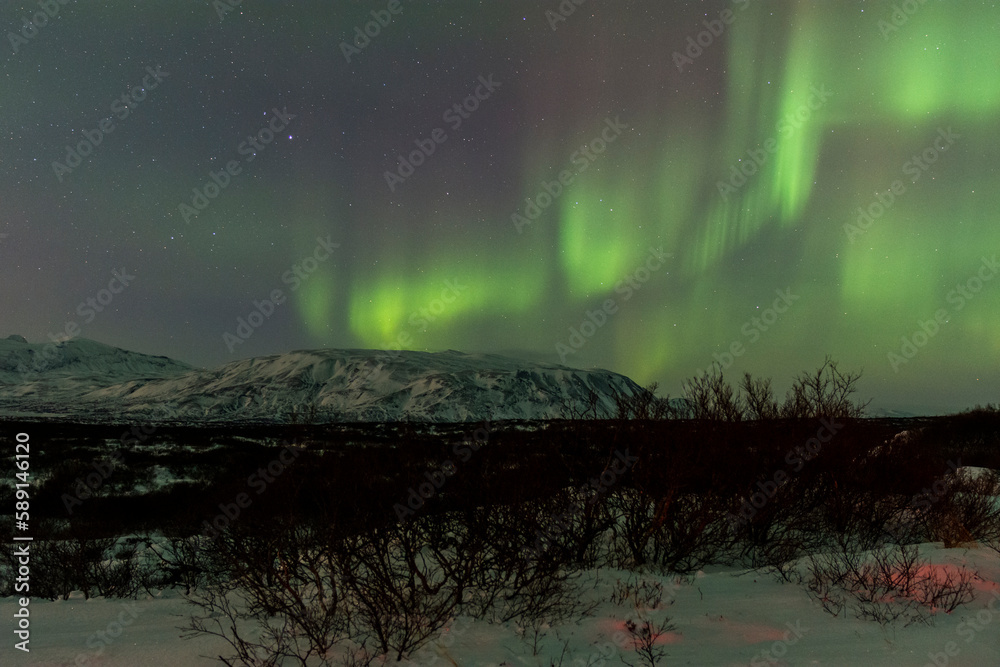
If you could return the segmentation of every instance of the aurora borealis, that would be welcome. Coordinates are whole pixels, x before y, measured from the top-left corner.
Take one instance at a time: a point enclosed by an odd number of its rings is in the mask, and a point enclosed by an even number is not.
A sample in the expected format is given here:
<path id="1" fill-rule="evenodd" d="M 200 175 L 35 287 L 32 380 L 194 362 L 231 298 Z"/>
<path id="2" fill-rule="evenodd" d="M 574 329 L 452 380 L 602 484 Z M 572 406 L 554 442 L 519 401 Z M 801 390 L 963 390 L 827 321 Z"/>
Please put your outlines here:
<path id="1" fill-rule="evenodd" d="M 683 380 L 720 361 L 733 378 L 745 371 L 774 378 L 778 388 L 830 355 L 845 369 L 864 370 L 861 391 L 878 407 L 935 412 L 1000 400 L 1000 282 L 995 258 L 1000 250 L 1000 5 L 987 1 L 729 0 L 347 2 L 161 0 L 136 4 L 113 1 L 95 4 L 67 2 L 50 19 L 35 1 L 3 6 L 0 216 L 0 276 L 4 289 L 1 333 L 42 341 L 70 330 L 105 343 L 204 365 L 296 349 L 320 347 L 481 351 L 614 370 L 677 395 Z M 98 296 L 117 270 L 136 276 L 120 293 Z"/>

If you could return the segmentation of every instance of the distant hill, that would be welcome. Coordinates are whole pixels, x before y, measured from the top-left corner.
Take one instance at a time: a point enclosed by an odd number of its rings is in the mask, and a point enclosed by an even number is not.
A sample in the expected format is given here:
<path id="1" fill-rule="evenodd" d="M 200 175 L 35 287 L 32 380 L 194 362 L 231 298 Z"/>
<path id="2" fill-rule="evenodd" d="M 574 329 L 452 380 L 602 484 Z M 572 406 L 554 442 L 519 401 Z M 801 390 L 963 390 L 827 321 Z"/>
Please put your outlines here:
<path id="1" fill-rule="evenodd" d="M 143 355 L 80 338 L 59 344 L 31 344 L 16 336 L 0 341 L 0 417 L 56 416 L 82 420 L 247 421 L 271 422 L 394 421 L 459 422 L 493 420 L 567 418 L 583 412 L 595 392 L 603 409 L 613 412 L 615 394 L 633 395 L 644 390 L 628 378 L 606 370 L 583 370 L 492 355 L 439 352 L 351 350 L 308 350 L 241 360 L 212 369 L 198 369 L 166 357 Z"/>

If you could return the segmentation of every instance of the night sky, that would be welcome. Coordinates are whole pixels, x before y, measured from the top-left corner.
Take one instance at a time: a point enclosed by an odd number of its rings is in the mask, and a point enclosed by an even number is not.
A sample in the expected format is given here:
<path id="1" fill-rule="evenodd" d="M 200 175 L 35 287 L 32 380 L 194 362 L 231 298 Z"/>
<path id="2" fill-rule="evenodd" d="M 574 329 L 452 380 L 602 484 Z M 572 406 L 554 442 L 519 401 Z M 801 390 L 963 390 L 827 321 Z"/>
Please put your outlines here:
<path id="1" fill-rule="evenodd" d="M 658 0 L 367 2 L 157 0 L 66 4 L 50 19 L 35 1 L 2 3 L 0 138 L 0 332 L 42 342 L 68 331 L 109 344 L 207 366 L 247 357 L 317 347 L 493 352 L 575 366 L 608 368 L 677 395 L 682 381 L 719 361 L 734 380 L 745 370 L 774 378 L 778 387 L 831 354 L 844 369 L 863 370 L 862 395 L 881 407 L 937 412 L 1000 400 L 1000 200 L 997 162 L 1000 146 L 1000 4 L 991 1 Z"/>

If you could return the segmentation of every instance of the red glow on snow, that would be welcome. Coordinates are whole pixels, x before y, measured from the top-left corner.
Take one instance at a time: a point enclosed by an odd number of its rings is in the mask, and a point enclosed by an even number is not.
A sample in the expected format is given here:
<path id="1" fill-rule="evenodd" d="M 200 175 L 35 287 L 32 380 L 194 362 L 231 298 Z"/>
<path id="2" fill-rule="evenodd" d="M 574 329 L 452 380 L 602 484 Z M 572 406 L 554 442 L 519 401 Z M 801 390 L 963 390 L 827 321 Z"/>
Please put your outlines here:
<path id="1" fill-rule="evenodd" d="M 634 650 L 638 647 L 639 642 L 630 634 L 626 626 L 626 620 L 606 619 L 597 623 L 601 631 L 611 638 L 617 638 L 626 637 L 620 646 Z M 656 645 L 664 645 L 677 644 L 684 640 L 682 635 L 676 632 L 668 631 L 657 637 L 653 643 Z M 654 627 L 663 619 L 656 617 L 651 620 Z M 637 625 L 637 632 L 641 630 L 641 622 L 637 619 L 633 619 Z"/>
<path id="2" fill-rule="evenodd" d="M 781 641 L 785 639 L 788 632 L 787 628 L 777 628 L 763 624 L 745 623 L 741 623 L 729 621 L 724 621 L 727 631 L 730 636 L 739 636 L 748 643 L 753 644 L 765 642 Z"/>
<path id="3" fill-rule="evenodd" d="M 963 576 L 968 577 L 973 588 L 980 590 L 986 590 L 997 585 L 990 582 L 983 581 L 963 567 L 950 564 L 932 564 L 925 564 L 917 568 L 916 581 L 932 581 L 940 583 L 944 583 L 950 579 L 954 582 L 960 581 Z"/>
<path id="4" fill-rule="evenodd" d="M 747 644 L 754 644 L 786 640 L 790 634 L 787 626 L 776 627 L 760 623 L 750 623 L 731 620 L 722 616 L 709 619 L 713 624 L 717 623 L 722 626 L 721 634 L 733 642 L 740 641 Z"/>
<path id="5" fill-rule="evenodd" d="M 955 589 L 963 585 L 963 581 L 967 582 L 966 586 L 974 592 L 992 592 L 1000 589 L 997 583 L 984 580 L 973 572 L 962 566 L 944 563 L 925 563 L 917 567 L 912 578 L 911 588 L 904 597 L 919 601 L 933 609 L 934 603 L 926 598 L 927 590 L 936 588 Z M 897 584 L 902 586 L 904 579 L 902 571 L 894 571 L 893 576 L 898 577 Z"/>

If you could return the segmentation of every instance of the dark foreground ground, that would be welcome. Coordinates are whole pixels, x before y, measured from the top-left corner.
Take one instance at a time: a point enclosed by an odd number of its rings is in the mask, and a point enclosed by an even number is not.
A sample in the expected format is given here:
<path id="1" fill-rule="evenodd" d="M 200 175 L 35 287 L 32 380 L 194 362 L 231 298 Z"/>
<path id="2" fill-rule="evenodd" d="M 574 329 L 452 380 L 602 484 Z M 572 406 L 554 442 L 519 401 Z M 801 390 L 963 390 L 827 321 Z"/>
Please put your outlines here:
<path id="1" fill-rule="evenodd" d="M 996 585 L 970 568 L 923 559 L 929 548 L 982 547 L 981 555 L 1000 551 L 1000 413 L 988 408 L 950 417 L 899 420 L 827 418 L 730 422 L 717 420 L 577 420 L 540 423 L 269 425 L 202 426 L 155 424 L 105 426 L 50 422 L 1 423 L 0 440 L 7 443 L 0 512 L 30 537 L 30 594 L 34 600 L 183 598 L 194 605 L 183 631 L 212 643 L 225 664 L 369 665 L 384 659 L 431 664 L 458 618 L 521 637 L 535 657 L 546 627 L 572 627 L 609 609 L 635 606 L 636 618 L 617 628 L 618 648 L 655 666 L 660 645 L 714 632 L 700 627 L 703 572 L 733 572 L 778 580 L 820 613 L 890 628 L 933 623 L 938 614 L 962 613 Z M 691 617 L 676 617 L 685 630 L 675 634 L 664 586 L 685 576 Z M 13 548 L 0 559 L 0 597 L 20 606 L 16 576 L 22 566 Z M 611 590 L 600 589 L 601 572 L 619 572 Z"/>
<path id="2" fill-rule="evenodd" d="M 32 494 L 31 518 L 40 529 L 64 530 L 71 525 L 106 536 L 153 529 L 179 535 L 206 531 L 223 507 L 244 494 L 252 501 L 239 509 L 241 522 L 274 522 L 286 517 L 336 516 L 345 523 L 379 523 L 407 516 L 549 497 L 571 488 L 590 488 L 594 494 L 607 495 L 621 489 L 637 489 L 650 496 L 710 494 L 737 515 L 745 499 L 778 483 L 783 491 L 832 488 L 915 496 L 957 466 L 1000 468 L 1000 415 L 989 412 L 935 418 L 836 420 L 792 420 L 729 423 L 714 421 L 558 421 L 541 423 L 269 425 L 196 426 L 143 424 L 135 426 L 32 422 L 0 422 L 0 440 L 9 444 L 4 455 L 8 481 L 13 482 L 14 442 L 18 431 L 30 434 Z M 0 496 L 0 513 L 14 507 L 13 489 L 8 485 Z"/>

